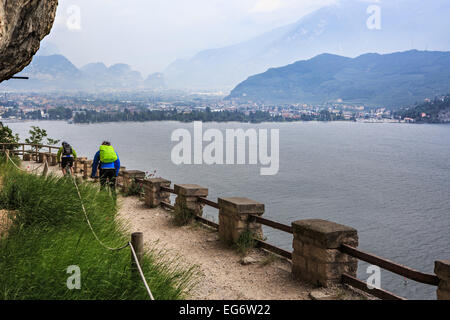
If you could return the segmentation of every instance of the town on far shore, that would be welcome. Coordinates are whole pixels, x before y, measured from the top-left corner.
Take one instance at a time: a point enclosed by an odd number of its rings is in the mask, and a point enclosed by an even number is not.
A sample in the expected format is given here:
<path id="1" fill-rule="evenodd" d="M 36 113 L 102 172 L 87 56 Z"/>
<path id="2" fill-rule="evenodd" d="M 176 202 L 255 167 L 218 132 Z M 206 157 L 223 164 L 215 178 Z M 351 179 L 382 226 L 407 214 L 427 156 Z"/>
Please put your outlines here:
<path id="1" fill-rule="evenodd" d="M 446 107 L 445 112 L 439 111 L 436 115 L 436 104 L 444 104 L 448 107 L 449 95 L 432 98 L 428 98 L 414 106 L 400 106 L 396 108 L 388 108 L 380 106 L 368 106 L 360 104 L 353 104 L 337 101 L 324 104 L 307 104 L 303 103 L 271 105 L 255 102 L 244 103 L 236 101 L 223 99 L 224 96 L 211 94 L 154 93 L 133 92 L 97 93 L 32 93 L 5 92 L 0 97 L 0 120 L 5 121 L 50 120 L 64 120 L 73 123 L 86 123 L 124 121 L 144 121 L 167 120 L 189 121 L 200 120 L 206 121 L 275 122 L 308 121 L 350 121 L 370 123 L 418 123 L 422 122 L 441 123 L 450 122 L 450 113 Z"/>

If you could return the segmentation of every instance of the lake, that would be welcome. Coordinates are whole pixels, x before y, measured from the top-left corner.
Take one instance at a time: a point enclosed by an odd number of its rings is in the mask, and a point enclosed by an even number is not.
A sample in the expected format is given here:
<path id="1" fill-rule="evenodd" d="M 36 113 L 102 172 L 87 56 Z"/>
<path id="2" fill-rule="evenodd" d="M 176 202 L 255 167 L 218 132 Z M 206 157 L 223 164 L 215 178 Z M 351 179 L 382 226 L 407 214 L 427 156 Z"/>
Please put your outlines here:
<path id="1" fill-rule="evenodd" d="M 78 154 L 92 158 L 103 140 L 110 140 L 121 158 L 122 165 L 128 168 L 149 171 L 156 170 L 157 175 L 177 183 L 193 183 L 209 188 L 209 198 L 215 200 L 219 197 L 244 196 L 266 204 L 265 218 L 288 224 L 296 220 L 311 218 L 325 219 L 353 227 L 358 229 L 361 249 L 424 272 L 433 273 L 434 260 L 450 259 L 450 125 L 377 124 L 342 122 L 320 123 L 315 122 L 246 124 L 236 123 L 203 123 L 204 129 L 215 128 L 222 130 L 235 128 L 280 129 L 280 165 L 278 174 L 273 176 L 260 176 L 260 165 L 174 165 L 171 160 L 171 150 L 176 143 L 170 141 L 172 131 L 183 127 L 193 132 L 193 124 L 171 122 L 117 123 L 81 125 L 45 121 L 41 122 L 11 123 L 7 124 L 24 139 L 31 125 L 37 125 L 47 130 L 51 138 L 66 140 L 74 147 Z M 436 287 L 414 283 L 383 270 L 381 282 L 382 288 L 411 299 L 435 299 Z M 292 251 L 292 236 L 265 227 L 264 231 L 270 243 Z M 359 279 L 367 279 L 367 264 L 361 263 L 359 267 Z M 217 209 L 206 208 L 204 214 L 217 221 Z"/>

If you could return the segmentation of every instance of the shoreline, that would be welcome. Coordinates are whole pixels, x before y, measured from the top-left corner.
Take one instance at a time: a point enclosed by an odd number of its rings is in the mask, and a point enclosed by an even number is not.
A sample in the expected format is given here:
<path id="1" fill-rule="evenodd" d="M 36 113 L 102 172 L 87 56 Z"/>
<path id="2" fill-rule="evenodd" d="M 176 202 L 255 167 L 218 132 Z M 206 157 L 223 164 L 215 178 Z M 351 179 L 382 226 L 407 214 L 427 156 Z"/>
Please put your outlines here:
<path id="1" fill-rule="evenodd" d="M 51 120 L 45 119 L 37 120 L 39 119 L 16 120 L 0 119 L 4 124 L 15 123 L 42 122 L 64 122 L 71 125 L 92 125 L 99 124 L 130 123 L 152 123 L 169 122 L 185 124 L 189 124 L 193 123 L 197 121 L 204 123 L 215 123 L 219 124 L 228 123 L 233 123 L 252 124 L 256 125 L 263 124 L 279 124 L 302 123 L 353 123 L 376 124 L 396 124 L 419 125 L 450 125 L 450 122 L 435 123 L 423 122 L 416 122 L 394 121 L 363 121 L 355 120 L 357 121 L 345 120 L 323 121 L 315 120 L 307 121 L 303 120 L 281 121 L 271 121 L 255 122 L 233 121 L 206 121 L 198 120 L 188 121 L 166 120 L 157 120 L 135 121 L 116 121 L 94 122 L 70 122 L 66 120 Z"/>

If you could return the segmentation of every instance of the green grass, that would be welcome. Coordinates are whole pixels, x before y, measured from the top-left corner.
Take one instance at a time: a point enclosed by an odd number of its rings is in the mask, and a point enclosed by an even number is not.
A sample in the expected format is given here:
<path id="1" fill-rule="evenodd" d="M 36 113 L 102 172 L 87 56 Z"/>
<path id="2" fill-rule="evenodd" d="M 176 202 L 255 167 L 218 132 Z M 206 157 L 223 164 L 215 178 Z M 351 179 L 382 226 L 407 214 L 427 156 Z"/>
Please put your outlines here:
<path id="1" fill-rule="evenodd" d="M 44 177 L 22 173 L 0 158 L 0 171 L 2 182 L 0 193 L 0 209 L 17 210 L 15 221 L 6 238 L 0 239 L 0 299 L 126 299 L 148 299 L 147 293 L 141 280 L 131 274 L 131 253 L 129 248 L 116 252 L 107 250 L 96 241 L 86 222 L 76 190 L 70 178 Z M 166 254 L 154 250 L 146 254 L 142 262 L 143 270 L 155 299 L 185 299 L 197 280 L 197 271 L 195 267 L 188 268 L 179 266 L 176 258 L 169 258 Z M 115 200 L 105 191 L 101 191 L 95 186 L 80 182 L 80 189 L 92 226 L 101 240 L 110 247 L 118 247 L 128 242 L 129 237 L 115 219 L 117 208 Z M 80 266 L 81 272 L 81 290 L 69 290 L 66 285 L 68 277 L 67 268 L 72 265 Z"/>
<path id="2" fill-rule="evenodd" d="M 241 234 L 236 242 L 234 246 L 240 255 L 244 256 L 252 249 L 256 246 L 255 235 L 253 232 L 248 229 L 241 233 Z"/>

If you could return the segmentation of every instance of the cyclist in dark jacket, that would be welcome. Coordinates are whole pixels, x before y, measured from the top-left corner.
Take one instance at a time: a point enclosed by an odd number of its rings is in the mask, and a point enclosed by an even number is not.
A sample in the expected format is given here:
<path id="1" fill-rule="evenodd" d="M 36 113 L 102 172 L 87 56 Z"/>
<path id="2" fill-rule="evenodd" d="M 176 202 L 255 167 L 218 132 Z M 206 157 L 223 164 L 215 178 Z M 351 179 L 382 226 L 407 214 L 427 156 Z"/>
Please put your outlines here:
<path id="1" fill-rule="evenodd" d="M 70 146 L 70 144 L 65 141 L 64 141 L 58 151 L 57 156 L 58 163 L 61 163 L 62 171 L 64 177 L 67 173 L 66 169 L 67 167 L 69 168 L 72 175 L 74 174 L 73 169 L 73 164 L 77 157 L 76 151 Z"/>

